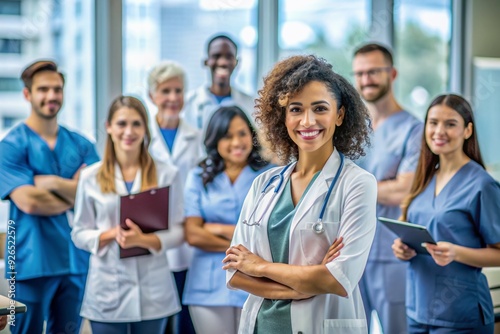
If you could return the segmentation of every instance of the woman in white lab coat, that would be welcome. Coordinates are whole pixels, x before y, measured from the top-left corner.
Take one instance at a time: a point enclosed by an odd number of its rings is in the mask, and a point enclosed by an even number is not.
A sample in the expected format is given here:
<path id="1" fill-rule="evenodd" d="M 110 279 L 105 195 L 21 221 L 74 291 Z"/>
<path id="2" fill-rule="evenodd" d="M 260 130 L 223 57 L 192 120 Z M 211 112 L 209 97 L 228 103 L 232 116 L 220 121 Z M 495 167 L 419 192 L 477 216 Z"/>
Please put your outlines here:
<path id="1" fill-rule="evenodd" d="M 106 129 L 108 136 L 103 160 L 83 170 L 80 177 L 75 204 L 75 225 L 72 231 L 72 239 L 76 246 L 91 253 L 89 270 L 81 312 L 82 317 L 90 319 L 93 334 L 160 333 L 164 332 L 168 316 L 179 311 L 180 307 L 173 276 L 168 266 L 165 250 L 180 245 L 183 240 L 182 219 L 183 221 L 182 188 L 175 166 L 154 161 L 148 152 L 150 137 L 146 110 L 140 101 L 132 97 L 120 96 L 113 101 L 107 118 Z M 152 233 L 145 233 L 131 220 L 127 219 L 128 230 L 120 228 L 120 196 L 166 186 L 170 186 L 169 207 L 169 230 Z M 137 247 L 147 248 L 152 254 L 138 257 L 119 259 L 119 246 L 124 248 Z"/>
<path id="2" fill-rule="evenodd" d="M 154 159 L 175 165 L 179 170 L 178 177 L 184 186 L 189 171 L 197 165 L 205 155 L 203 143 L 201 136 L 201 131 L 192 127 L 179 116 L 184 104 L 184 99 L 186 76 L 182 67 L 174 61 L 166 60 L 153 67 L 148 75 L 148 84 L 149 96 L 157 109 L 155 116 L 151 118 L 150 125 L 152 137 L 150 148 L 150 152 Z M 188 269 L 192 261 L 193 249 L 185 241 L 181 246 L 167 250 L 168 265 L 174 274 L 178 293 L 181 301 Z M 194 328 L 191 321 L 188 307 L 183 305 L 181 312 L 171 317 L 168 325 L 170 333 L 177 333 L 194 334 Z"/>
<path id="3" fill-rule="evenodd" d="M 272 151 L 289 164 L 263 173 L 254 182 L 244 204 L 223 268 L 227 270 L 228 287 L 246 290 L 250 295 L 244 307 L 240 324 L 240 333 L 367 333 L 365 314 L 358 286 L 375 232 L 376 181 L 373 176 L 355 165 L 349 158 L 355 158 L 362 154 L 368 134 L 369 115 L 356 90 L 342 77 L 335 73 L 327 62 L 314 56 L 294 56 L 278 63 L 264 80 L 264 86 L 259 92 L 256 117 Z M 330 247 L 339 236 L 343 238 L 344 247 L 337 258 L 330 261 L 323 261 Z"/>

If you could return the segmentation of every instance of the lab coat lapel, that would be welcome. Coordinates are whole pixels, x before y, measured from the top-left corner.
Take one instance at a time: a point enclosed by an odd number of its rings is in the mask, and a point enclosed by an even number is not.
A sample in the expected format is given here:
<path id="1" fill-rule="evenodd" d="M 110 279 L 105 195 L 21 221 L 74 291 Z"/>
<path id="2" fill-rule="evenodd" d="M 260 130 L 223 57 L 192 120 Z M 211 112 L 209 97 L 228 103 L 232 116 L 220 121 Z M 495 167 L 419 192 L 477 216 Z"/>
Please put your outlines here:
<path id="1" fill-rule="evenodd" d="M 270 216 L 272 212 L 283 192 L 292 172 L 295 167 L 295 163 L 293 163 L 284 174 L 284 180 L 277 194 L 273 199 L 274 187 L 270 187 L 266 193 L 264 198 L 260 199 L 260 193 L 263 189 L 258 189 L 259 193 L 256 198 L 257 202 L 249 207 L 253 208 L 257 205 L 259 209 L 256 212 L 254 218 L 259 219 L 262 215 L 262 226 L 255 227 L 250 227 L 251 235 L 250 240 L 258 240 L 255 245 L 256 249 L 251 249 L 252 252 L 261 253 L 266 261 L 272 261 L 272 256 L 268 236 L 268 225 Z M 270 177 L 277 175 L 283 170 L 281 169 L 278 171 L 270 175 Z M 276 187 L 280 179 L 278 179 L 272 183 Z M 270 204 L 263 216 L 263 211 L 268 204 Z M 264 182 L 262 187 L 267 184 L 269 179 Z M 249 217 L 250 213 L 249 211 L 245 217 Z M 257 232 L 258 236 L 255 235 Z"/>
<path id="2" fill-rule="evenodd" d="M 115 188 L 117 192 L 118 195 L 123 196 L 124 196 L 128 195 L 128 192 L 126 188 L 124 179 L 119 166 L 117 162 L 115 165 Z M 131 193 L 136 193 L 140 192 L 142 179 L 142 174 L 141 169 L 139 169 L 136 174 L 133 185 L 131 191 Z"/>
<path id="3" fill-rule="evenodd" d="M 152 140 L 149 149 L 153 157 L 158 160 L 167 163 L 172 163 L 172 156 L 163 137 L 161 133 L 160 128 L 156 119 L 156 116 L 151 118 L 150 126 L 152 134 Z M 174 149 L 175 147 L 175 140 L 174 142 Z"/>
<path id="4" fill-rule="evenodd" d="M 314 208 L 314 215 L 311 222 L 315 222 L 318 220 L 322 205 L 329 187 L 340 165 L 340 157 L 336 148 L 328 160 L 320 173 L 305 195 L 301 202 L 300 202 L 293 220 L 292 230 L 303 220 L 304 216 Z"/>

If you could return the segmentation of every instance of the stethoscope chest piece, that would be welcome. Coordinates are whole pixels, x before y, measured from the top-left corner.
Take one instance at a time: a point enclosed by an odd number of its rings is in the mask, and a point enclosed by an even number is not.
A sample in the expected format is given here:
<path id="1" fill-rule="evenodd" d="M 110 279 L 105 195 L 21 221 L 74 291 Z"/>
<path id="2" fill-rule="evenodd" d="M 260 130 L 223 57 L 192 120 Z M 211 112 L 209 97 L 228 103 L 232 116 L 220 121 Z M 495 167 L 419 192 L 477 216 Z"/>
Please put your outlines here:
<path id="1" fill-rule="evenodd" d="M 312 227 L 313 231 L 317 234 L 321 234 L 325 231 L 323 223 L 320 221 L 316 221 L 318 222 L 314 223 Z"/>

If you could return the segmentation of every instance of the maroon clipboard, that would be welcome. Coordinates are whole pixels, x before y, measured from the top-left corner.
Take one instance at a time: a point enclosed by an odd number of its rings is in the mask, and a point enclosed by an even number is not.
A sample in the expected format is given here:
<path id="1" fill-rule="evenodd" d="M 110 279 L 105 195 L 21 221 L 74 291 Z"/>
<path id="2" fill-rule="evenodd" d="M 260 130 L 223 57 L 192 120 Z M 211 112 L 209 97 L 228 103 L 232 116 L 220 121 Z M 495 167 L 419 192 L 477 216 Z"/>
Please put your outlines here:
<path id="1" fill-rule="evenodd" d="M 143 233 L 150 233 L 162 230 L 168 229 L 169 197 L 169 187 L 153 189 L 139 193 L 120 197 L 120 226 L 124 229 L 129 229 L 124 221 L 128 218 L 140 227 Z M 147 248 L 135 247 L 124 249 L 120 247 L 120 259 L 137 256 L 146 255 L 151 254 Z"/>

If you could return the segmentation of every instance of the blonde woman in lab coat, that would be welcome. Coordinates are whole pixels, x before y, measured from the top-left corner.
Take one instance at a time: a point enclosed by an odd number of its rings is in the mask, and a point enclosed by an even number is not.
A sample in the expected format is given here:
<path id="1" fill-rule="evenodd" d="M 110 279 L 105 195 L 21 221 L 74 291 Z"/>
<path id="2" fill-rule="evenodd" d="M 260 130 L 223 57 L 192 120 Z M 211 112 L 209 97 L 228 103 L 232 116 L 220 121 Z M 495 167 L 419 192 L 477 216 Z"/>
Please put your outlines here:
<path id="1" fill-rule="evenodd" d="M 201 130 L 192 127 L 183 119 L 179 117 L 184 105 L 184 97 L 186 82 L 185 72 L 179 63 L 169 60 L 165 60 L 153 67 L 150 72 L 148 78 L 149 97 L 157 109 L 155 116 L 151 118 L 150 125 L 152 138 L 150 148 L 150 152 L 154 159 L 175 165 L 179 170 L 178 176 L 184 186 L 187 178 L 188 172 L 198 164 L 205 155 L 205 151 L 201 135 Z M 174 275 L 178 294 L 181 301 L 188 269 L 191 263 L 194 249 L 185 242 L 181 246 L 167 251 L 169 266 Z M 168 320 L 169 333 L 195 334 L 187 305 L 182 305 L 182 310 Z"/>
<path id="2" fill-rule="evenodd" d="M 173 276 L 169 268 L 165 253 L 166 249 L 178 246 L 183 242 L 183 218 L 182 187 L 176 167 L 153 160 L 148 151 L 150 136 L 146 110 L 140 101 L 132 97 L 120 96 L 112 102 L 105 127 L 108 134 L 103 161 L 95 164 L 83 170 L 80 176 L 75 203 L 75 225 L 72 231 L 72 239 L 76 246 L 91 253 L 88 277 L 81 312 L 81 316 L 90 320 L 93 334 L 163 333 L 167 322 L 167 317 L 179 311 L 180 307 Z M 170 186 L 169 219 L 169 230 L 145 234 L 130 218 L 126 220 L 129 230 L 120 229 L 120 195 L 134 194 L 152 188 Z M 119 246 L 124 248 L 141 247 L 149 249 L 150 255 L 119 259 Z"/>
<path id="3" fill-rule="evenodd" d="M 325 61 L 314 56 L 294 56 L 279 62 L 264 80 L 264 86 L 259 92 L 256 117 L 273 152 L 289 165 L 270 170 L 256 178 L 246 199 L 223 267 L 227 272 L 227 283 L 230 288 L 246 290 L 250 294 L 243 309 L 239 333 L 367 333 L 366 320 L 358 284 L 363 272 L 375 231 L 376 182 L 373 176 L 355 165 L 349 158 L 356 158 L 361 155 L 368 136 L 369 115 L 356 90 Z M 329 261 L 324 260 L 332 243 L 343 237 L 343 247 L 339 256 Z"/>

